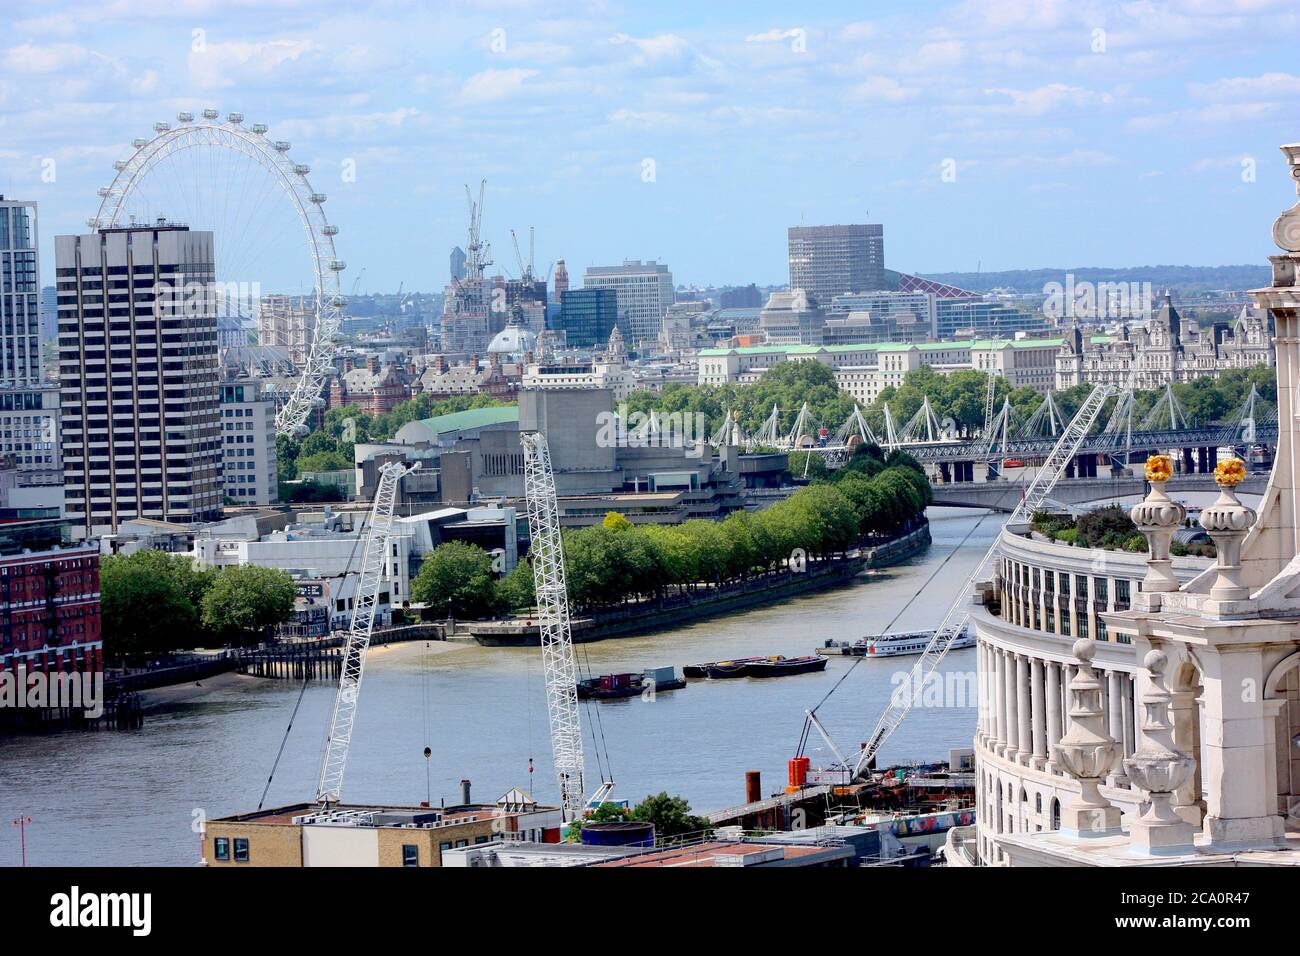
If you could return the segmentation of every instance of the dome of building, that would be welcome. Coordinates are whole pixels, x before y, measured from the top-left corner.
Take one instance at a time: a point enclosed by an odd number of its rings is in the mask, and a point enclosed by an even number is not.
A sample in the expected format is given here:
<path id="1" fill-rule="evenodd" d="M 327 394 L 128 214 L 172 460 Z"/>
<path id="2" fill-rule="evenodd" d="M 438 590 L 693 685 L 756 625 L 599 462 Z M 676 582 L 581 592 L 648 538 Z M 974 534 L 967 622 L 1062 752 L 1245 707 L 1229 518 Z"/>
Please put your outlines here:
<path id="1" fill-rule="evenodd" d="M 517 325 L 509 325 L 497 334 L 490 343 L 487 349 L 488 354 L 499 354 L 503 360 L 516 361 L 522 361 L 526 354 L 534 349 L 536 342 L 536 335 L 528 329 Z"/>

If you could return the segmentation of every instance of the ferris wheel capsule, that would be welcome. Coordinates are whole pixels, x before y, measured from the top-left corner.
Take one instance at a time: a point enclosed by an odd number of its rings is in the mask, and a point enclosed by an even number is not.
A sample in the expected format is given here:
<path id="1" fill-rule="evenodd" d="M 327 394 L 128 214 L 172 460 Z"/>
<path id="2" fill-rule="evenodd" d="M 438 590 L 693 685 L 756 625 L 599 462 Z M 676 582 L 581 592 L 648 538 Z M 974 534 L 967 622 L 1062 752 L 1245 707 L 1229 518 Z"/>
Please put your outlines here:
<path id="1" fill-rule="evenodd" d="M 101 187 L 97 190 L 97 194 L 102 198 L 106 198 L 113 193 L 111 187 Z"/>
<path id="2" fill-rule="evenodd" d="M 148 144 L 149 140 L 142 138 L 136 138 L 131 141 L 132 147 L 138 150 L 142 148 Z"/>
<path id="3" fill-rule="evenodd" d="M 309 198 L 312 203 L 319 205 L 324 203 L 327 198 L 325 193 L 314 192 L 310 194 Z"/>
<path id="4" fill-rule="evenodd" d="M 170 130 L 170 125 L 165 122 L 158 122 L 153 125 L 154 132 L 161 134 Z"/>
<path id="5" fill-rule="evenodd" d="M 324 225 L 321 230 L 324 235 L 332 237 L 337 235 L 339 231 L 338 226 L 332 224 Z"/>
<path id="6" fill-rule="evenodd" d="M 177 122 L 183 124 L 187 124 L 194 121 L 194 113 L 183 111 L 177 114 Z"/>
<path id="7" fill-rule="evenodd" d="M 306 164 L 294 164 L 293 169 L 294 173 L 303 176 L 305 176 L 310 173 L 310 166 Z"/>
<path id="8" fill-rule="evenodd" d="M 331 298 L 330 303 L 333 307 L 341 309 L 347 305 L 347 298 L 342 295 L 336 295 Z"/>
<path id="9" fill-rule="evenodd" d="M 335 259 L 329 262 L 329 267 L 332 271 L 339 272 L 346 270 L 346 264 L 345 260 Z"/>
<path id="10" fill-rule="evenodd" d="M 290 148 L 291 144 L 286 141 L 275 141 L 273 144 L 273 148 L 277 151 L 282 153 L 287 152 Z"/>
<path id="11" fill-rule="evenodd" d="M 242 123 L 244 119 L 244 115 L 240 112 L 232 112 L 227 115 L 228 122 L 234 125 L 238 125 Z"/>
<path id="12" fill-rule="evenodd" d="M 98 231 L 101 226 L 101 220 L 97 218 L 91 218 L 86 220 L 87 227 L 92 231 Z"/>
<path id="13" fill-rule="evenodd" d="M 256 123 L 251 125 L 251 132 L 258 135 L 264 135 L 268 130 L 268 125 L 261 123 Z"/>
<path id="14" fill-rule="evenodd" d="M 118 160 L 113 162 L 113 167 L 116 172 L 121 172 L 125 169 L 127 165 L 126 161 Z"/>
<path id="15" fill-rule="evenodd" d="M 203 110 L 201 115 L 204 119 L 209 121 L 218 119 L 220 114 L 218 110 L 210 108 Z"/>

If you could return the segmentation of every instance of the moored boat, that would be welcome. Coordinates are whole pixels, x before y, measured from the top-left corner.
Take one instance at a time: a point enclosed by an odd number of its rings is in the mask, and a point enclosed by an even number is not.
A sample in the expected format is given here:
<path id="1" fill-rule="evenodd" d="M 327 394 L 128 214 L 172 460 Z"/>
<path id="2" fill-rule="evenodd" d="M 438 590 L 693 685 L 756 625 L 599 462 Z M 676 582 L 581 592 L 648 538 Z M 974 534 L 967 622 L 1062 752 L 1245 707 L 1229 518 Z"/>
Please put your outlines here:
<path id="1" fill-rule="evenodd" d="M 864 654 L 869 657 L 888 657 L 923 653 L 929 645 L 935 634 L 934 630 L 893 633 L 869 637 L 864 640 Z M 976 637 L 968 627 L 964 632 L 956 637 L 949 646 L 950 650 L 974 646 Z"/>
<path id="2" fill-rule="evenodd" d="M 767 678 L 822 671 L 829 663 L 825 657 L 817 655 L 810 655 L 801 657 L 789 658 L 777 656 L 752 661 L 744 665 L 744 675 L 756 678 Z"/>
<path id="3" fill-rule="evenodd" d="M 709 669 L 725 665 L 744 664 L 761 658 L 749 657 L 717 662 L 700 663 L 683 666 L 682 671 L 685 678 L 692 679 L 700 679 L 710 677 Z M 723 676 L 739 676 L 741 675 L 727 674 Z"/>
<path id="4" fill-rule="evenodd" d="M 677 677 L 674 667 L 661 667 L 642 672 L 610 674 L 579 681 L 576 686 L 578 699 L 607 700 L 634 697 L 647 692 L 656 693 L 660 691 L 679 689 L 686 686 L 686 680 Z"/>

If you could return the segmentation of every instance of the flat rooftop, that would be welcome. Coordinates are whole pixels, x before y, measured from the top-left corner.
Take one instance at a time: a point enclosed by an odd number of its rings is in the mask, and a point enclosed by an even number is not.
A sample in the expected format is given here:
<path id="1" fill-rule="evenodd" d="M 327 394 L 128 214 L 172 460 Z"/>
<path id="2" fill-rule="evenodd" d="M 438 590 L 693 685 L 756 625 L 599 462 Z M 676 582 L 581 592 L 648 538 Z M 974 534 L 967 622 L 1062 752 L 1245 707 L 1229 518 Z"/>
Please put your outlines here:
<path id="1" fill-rule="evenodd" d="M 326 812 L 317 803 L 301 803 L 292 805 L 213 819 L 212 823 L 253 823 L 272 826 L 339 825 L 366 827 L 398 827 L 414 823 L 427 826 L 441 826 L 518 813 L 554 810 L 558 808 L 536 804 L 509 808 L 500 804 L 471 804 L 440 807 L 364 804 L 341 804 Z"/>

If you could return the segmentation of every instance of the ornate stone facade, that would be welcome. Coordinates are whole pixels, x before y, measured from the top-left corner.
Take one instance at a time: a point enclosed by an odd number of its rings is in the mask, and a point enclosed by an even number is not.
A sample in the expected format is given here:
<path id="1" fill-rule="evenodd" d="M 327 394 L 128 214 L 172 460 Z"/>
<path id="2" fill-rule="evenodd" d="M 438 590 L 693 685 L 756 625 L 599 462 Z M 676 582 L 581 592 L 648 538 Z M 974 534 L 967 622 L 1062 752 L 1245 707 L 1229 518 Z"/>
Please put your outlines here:
<path id="1" fill-rule="evenodd" d="M 1136 330 L 1126 326 L 1108 341 L 1091 341 L 1075 324 L 1068 332 L 1056 358 L 1056 388 L 1065 389 L 1080 384 L 1125 384 L 1135 368 L 1137 388 L 1156 389 L 1172 382 L 1184 382 L 1217 374 L 1227 369 L 1276 364 L 1268 314 L 1244 306 L 1230 329 L 1217 325 L 1207 331 L 1182 319 L 1167 293 L 1161 306 L 1144 325 Z"/>

